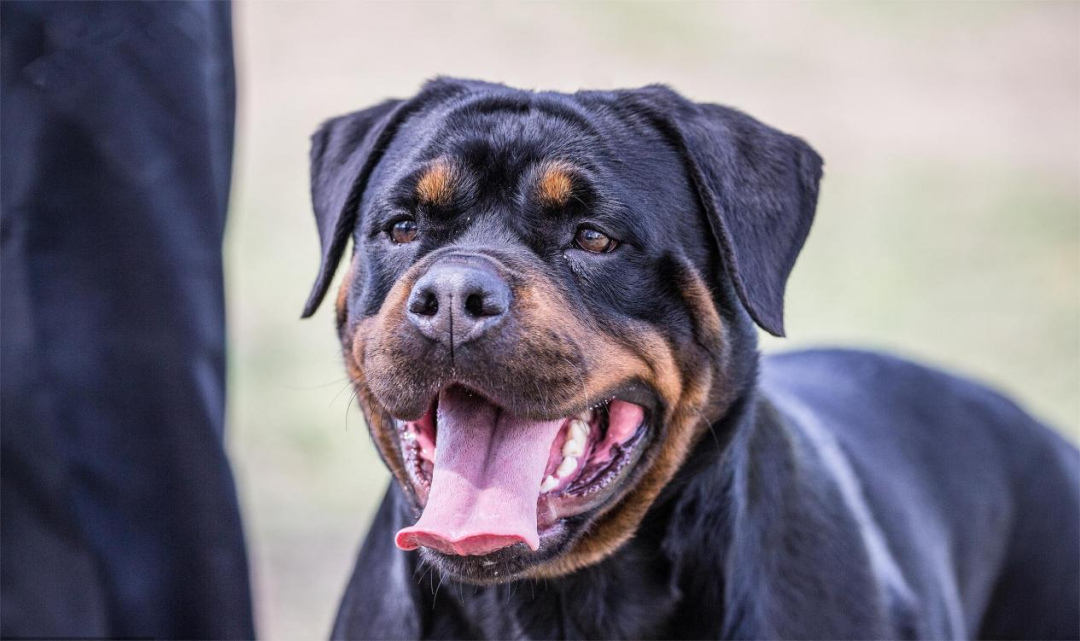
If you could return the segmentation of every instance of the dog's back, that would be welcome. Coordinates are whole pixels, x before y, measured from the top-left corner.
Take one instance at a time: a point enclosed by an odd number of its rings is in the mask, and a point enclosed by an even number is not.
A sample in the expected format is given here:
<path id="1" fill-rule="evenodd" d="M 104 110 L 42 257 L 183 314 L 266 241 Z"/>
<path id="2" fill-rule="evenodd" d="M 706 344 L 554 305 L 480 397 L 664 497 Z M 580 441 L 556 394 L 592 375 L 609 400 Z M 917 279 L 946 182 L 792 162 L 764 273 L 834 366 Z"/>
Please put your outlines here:
<path id="1" fill-rule="evenodd" d="M 895 607 L 919 609 L 906 612 L 920 637 L 943 632 L 952 637 L 1013 638 L 1078 638 L 1077 604 L 1080 600 L 1080 466 L 1077 450 L 1002 396 L 975 383 L 888 356 L 855 351 L 817 350 L 772 356 L 763 360 L 762 386 L 766 395 L 819 452 L 858 520 L 878 574 L 890 590 Z"/>

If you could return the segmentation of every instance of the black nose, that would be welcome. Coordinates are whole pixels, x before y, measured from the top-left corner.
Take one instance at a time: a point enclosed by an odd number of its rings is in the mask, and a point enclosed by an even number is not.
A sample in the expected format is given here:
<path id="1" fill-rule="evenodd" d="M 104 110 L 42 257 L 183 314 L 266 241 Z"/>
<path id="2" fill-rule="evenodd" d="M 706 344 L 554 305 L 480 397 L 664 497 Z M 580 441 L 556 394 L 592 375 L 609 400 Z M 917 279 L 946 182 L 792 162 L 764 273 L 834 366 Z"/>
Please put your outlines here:
<path id="1" fill-rule="evenodd" d="M 414 285 L 407 304 L 407 314 L 410 320 L 425 336 L 452 347 L 477 339 L 501 323 L 508 311 L 511 297 L 510 288 L 487 259 L 480 258 L 451 256 L 438 261 Z"/>

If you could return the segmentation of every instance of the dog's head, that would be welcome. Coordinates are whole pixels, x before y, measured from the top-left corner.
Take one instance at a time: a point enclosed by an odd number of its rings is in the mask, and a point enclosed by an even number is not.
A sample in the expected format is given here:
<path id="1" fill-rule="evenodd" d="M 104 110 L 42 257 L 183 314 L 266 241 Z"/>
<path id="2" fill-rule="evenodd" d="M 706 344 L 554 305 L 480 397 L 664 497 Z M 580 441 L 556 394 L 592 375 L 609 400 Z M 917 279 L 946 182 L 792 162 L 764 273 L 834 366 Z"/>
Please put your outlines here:
<path id="1" fill-rule="evenodd" d="M 322 245 L 322 265 L 304 315 L 316 311 L 351 237 L 355 249 L 337 299 L 338 324 L 346 365 L 381 455 L 420 519 L 396 535 L 399 548 L 421 548 L 426 560 L 459 579 L 481 583 L 564 574 L 600 560 L 628 539 L 705 430 L 754 384 L 757 336 L 752 320 L 772 334 L 782 334 L 783 287 L 812 222 L 822 162 L 808 145 L 729 108 L 691 103 L 665 87 L 574 94 L 534 93 L 486 83 L 441 79 L 429 83 L 413 99 L 389 102 L 331 120 L 312 139 L 312 193 Z"/>

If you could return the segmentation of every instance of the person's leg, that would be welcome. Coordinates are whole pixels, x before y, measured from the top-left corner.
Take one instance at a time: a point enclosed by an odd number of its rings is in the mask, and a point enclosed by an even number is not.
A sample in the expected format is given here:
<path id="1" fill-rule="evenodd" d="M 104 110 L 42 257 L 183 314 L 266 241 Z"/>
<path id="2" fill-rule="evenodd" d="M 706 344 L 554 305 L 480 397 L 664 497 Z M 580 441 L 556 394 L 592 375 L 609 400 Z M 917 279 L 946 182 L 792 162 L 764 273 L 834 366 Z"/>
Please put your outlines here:
<path id="1" fill-rule="evenodd" d="M 222 243 L 230 179 L 235 98 L 229 5 L 222 3 L 1 3 L 2 34 L 0 213 L 2 237 L 2 467 L 2 602 L 0 632 L 5 636 L 63 635 L 192 638 L 230 638 L 253 636 L 247 563 L 233 480 L 223 449 L 225 354 Z"/>

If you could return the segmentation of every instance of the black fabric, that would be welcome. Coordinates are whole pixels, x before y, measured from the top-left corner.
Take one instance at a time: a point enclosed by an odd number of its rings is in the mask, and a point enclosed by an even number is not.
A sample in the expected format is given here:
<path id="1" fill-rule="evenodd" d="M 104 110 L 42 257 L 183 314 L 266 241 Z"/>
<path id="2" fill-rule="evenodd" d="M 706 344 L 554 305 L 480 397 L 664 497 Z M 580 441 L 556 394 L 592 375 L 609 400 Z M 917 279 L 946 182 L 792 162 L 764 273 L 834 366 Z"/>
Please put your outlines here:
<path id="1" fill-rule="evenodd" d="M 247 563 L 234 485 L 224 450 L 225 325 L 221 249 L 230 180 L 235 105 L 230 6 L 224 3 L 2 3 L 2 31 L 2 425 L 2 634 L 7 637 L 95 636 L 181 638 L 240 638 L 253 636 Z"/>

